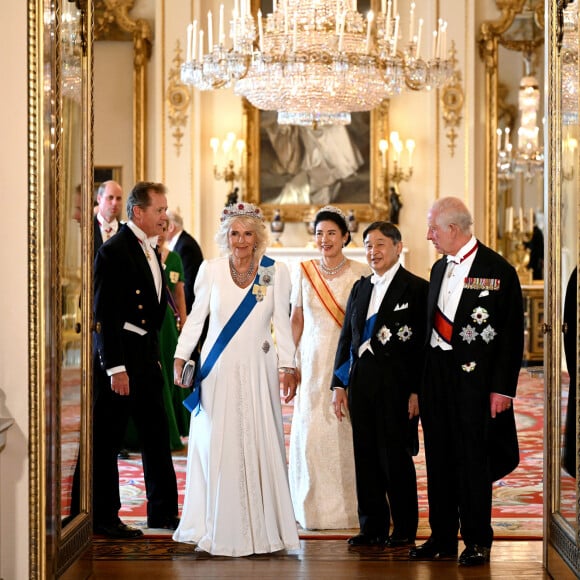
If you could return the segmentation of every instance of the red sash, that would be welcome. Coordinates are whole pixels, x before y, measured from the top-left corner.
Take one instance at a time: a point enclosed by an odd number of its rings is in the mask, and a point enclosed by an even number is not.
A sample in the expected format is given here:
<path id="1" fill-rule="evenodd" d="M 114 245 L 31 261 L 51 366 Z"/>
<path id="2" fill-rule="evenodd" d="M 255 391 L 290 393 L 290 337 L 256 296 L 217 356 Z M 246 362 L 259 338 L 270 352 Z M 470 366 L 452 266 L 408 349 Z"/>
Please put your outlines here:
<path id="1" fill-rule="evenodd" d="M 453 331 L 453 325 L 451 321 L 447 318 L 445 316 L 438 306 L 435 311 L 434 322 L 434 327 L 436 331 L 439 335 L 447 344 L 451 344 L 451 340 Z"/>
<path id="2" fill-rule="evenodd" d="M 345 315 L 345 311 L 336 300 L 331 290 L 318 269 L 316 265 L 316 260 L 311 260 L 301 263 L 301 268 L 325 308 L 341 329 L 342 327 Z"/>

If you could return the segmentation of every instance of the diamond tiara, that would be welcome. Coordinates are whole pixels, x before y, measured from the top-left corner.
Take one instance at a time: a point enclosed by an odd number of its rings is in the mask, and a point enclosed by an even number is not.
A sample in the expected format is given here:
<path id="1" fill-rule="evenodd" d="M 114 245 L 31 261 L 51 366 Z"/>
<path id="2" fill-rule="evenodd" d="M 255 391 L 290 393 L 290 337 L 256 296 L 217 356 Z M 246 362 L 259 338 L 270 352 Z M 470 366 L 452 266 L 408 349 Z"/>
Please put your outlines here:
<path id="1" fill-rule="evenodd" d="M 340 218 L 346 223 L 344 224 L 348 224 L 348 223 L 347 219 L 344 213 L 338 208 L 334 206 L 328 205 L 319 209 L 316 215 L 315 220 L 321 212 L 329 212 L 334 213 L 340 216 Z"/>
<path id="2" fill-rule="evenodd" d="M 226 206 L 222 211 L 220 222 L 230 218 L 242 216 L 252 217 L 263 220 L 263 216 L 260 208 L 250 203 L 236 203 Z"/>

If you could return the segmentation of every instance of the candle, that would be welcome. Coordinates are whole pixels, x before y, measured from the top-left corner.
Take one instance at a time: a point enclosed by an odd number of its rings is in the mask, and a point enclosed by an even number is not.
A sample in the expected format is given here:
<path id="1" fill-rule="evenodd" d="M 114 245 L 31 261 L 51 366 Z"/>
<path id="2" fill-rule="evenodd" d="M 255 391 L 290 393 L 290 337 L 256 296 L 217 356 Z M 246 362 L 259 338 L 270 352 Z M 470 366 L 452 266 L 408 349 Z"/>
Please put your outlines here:
<path id="1" fill-rule="evenodd" d="M 219 139 L 215 137 L 214 137 L 210 139 L 210 148 L 212 149 L 213 153 L 213 162 L 214 166 L 217 165 L 217 153 L 219 146 Z"/>
<path id="2" fill-rule="evenodd" d="M 200 29 L 199 34 L 199 60 L 201 64 L 203 61 L 203 49 L 204 31 Z"/>
<path id="3" fill-rule="evenodd" d="M 411 2 L 410 6 L 409 27 L 409 39 L 412 39 L 414 35 L 414 20 L 415 2 Z"/>
<path id="4" fill-rule="evenodd" d="M 187 35 L 186 56 L 186 62 L 190 62 L 192 59 L 192 52 L 191 54 L 192 47 L 192 43 L 193 25 L 191 22 L 187 27 Z"/>
<path id="5" fill-rule="evenodd" d="M 192 38 L 191 55 L 194 60 L 197 58 L 197 47 L 196 47 L 198 31 L 198 24 L 197 20 L 194 20 L 193 25 L 192 34 Z"/>
<path id="6" fill-rule="evenodd" d="M 418 20 L 418 31 L 416 39 L 416 47 L 415 58 L 418 59 L 420 58 L 420 49 L 422 32 L 423 22 L 424 22 L 422 18 Z"/>
<path id="7" fill-rule="evenodd" d="M 370 52 L 370 39 L 372 23 L 374 15 L 372 11 L 369 11 L 367 17 L 367 26 L 366 47 L 366 53 L 369 54 Z"/>
<path id="8" fill-rule="evenodd" d="M 208 10 L 208 15 L 207 19 L 208 23 L 208 31 L 207 29 L 208 37 L 207 35 L 208 41 L 208 51 L 209 53 L 213 52 L 213 25 L 212 12 Z"/>
<path id="9" fill-rule="evenodd" d="M 239 0 L 235 0 L 234 3 L 234 7 L 233 12 L 236 18 L 239 13 L 240 8 L 239 4 Z"/>
<path id="10" fill-rule="evenodd" d="M 528 232 L 533 232 L 534 222 L 534 212 L 533 208 L 529 208 L 528 227 Z"/>
<path id="11" fill-rule="evenodd" d="M 341 22 L 338 48 L 339 52 L 342 52 L 343 48 L 343 39 L 344 35 L 345 21 L 346 14 L 344 11 L 341 18 Z M 296 24 L 296 14 L 295 16 L 295 26 Z"/>
<path id="12" fill-rule="evenodd" d="M 518 209 L 518 219 L 519 231 L 522 232 L 524 231 L 523 218 L 523 211 L 521 205 Z"/>
<path id="13" fill-rule="evenodd" d="M 399 15 L 397 14 L 395 18 L 394 35 L 393 33 L 394 38 L 392 46 L 392 55 L 395 56 L 396 54 L 398 38 L 399 20 Z"/>
<path id="14" fill-rule="evenodd" d="M 434 55 L 435 58 L 440 58 L 440 53 L 441 35 L 442 19 L 438 19 L 438 29 L 436 33 L 436 47 Z"/>
<path id="15" fill-rule="evenodd" d="M 381 11 L 384 15 L 386 12 L 386 0 L 381 0 Z"/>
<path id="16" fill-rule="evenodd" d="M 506 233 L 511 233 L 513 230 L 513 207 L 509 206 L 511 207 L 506 208 L 506 220 L 505 229 Z"/>
<path id="17" fill-rule="evenodd" d="M 385 40 L 389 40 L 390 36 L 391 28 L 391 19 L 392 1 L 388 0 L 387 7 L 387 11 L 385 19 Z"/>
<path id="18" fill-rule="evenodd" d="M 396 17 L 398 14 L 397 4 L 397 0 L 393 0 L 393 13 L 392 11 L 393 17 Z"/>
<path id="19" fill-rule="evenodd" d="M 294 12 L 293 25 L 292 50 L 295 54 L 296 51 L 297 35 L 297 16 Z M 342 44 L 342 27 L 341 29 L 339 41 L 339 51 L 341 50 Z"/>
<path id="20" fill-rule="evenodd" d="M 413 139 L 407 139 L 406 143 L 406 147 L 408 152 L 408 162 L 410 169 L 412 166 L 412 160 L 413 154 L 415 147 L 415 143 Z"/>
<path id="21" fill-rule="evenodd" d="M 381 154 L 381 165 L 383 169 L 386 169 L 386 153 L 388 149 L 388 141 L 385 139 L 381 139 L 379 142 L 379 150 Z"/>
<path id="22" fill-rule="evenodd" d="M 500 151 L 501 151 L 502 147 L 501 145 L 502 137 L 502 131 L 499 127 L 496 131 L 497 137 L 497 150 Z"/>
<path id="23" fill-rule="evenodd" d="M 445 22 L 442 28 L 442 39 L 441 41 L 442 51 L 440 55 L 440 58 L 444 60 L 446 58 L 447 54 L 446 42 L 447 30 L 447 22 Z"/>
<path id="24" fill-rule="evenodd" d="M 432 43 L 431 54 L 431 58 L 433 61 L 436 57 L 436 50 L 437 36 L 437 32 L 435 29 L 432 34 Z"/>
<path id="25" fill-rule="evenodd" d="M 233 20 L 231 32 L 232 41 L 233 45 L 233 49 L 236 50 L 237 48 L 237 24 L 238 14 L 237 9 L 234 9 L 232 13 L 232 20 Z"/>
<path id="26" fill-rule="evenodd" d="M 236 148 L 238 152 L 238 166 L 241 168 L 243 165 L 243 153 L 245 148 L 245 144 L 244 140 L 240 139 L 238 139 L 236 143 Z"/>
<path id="27" fill-rule="evenodd" d="M 263 29 L 262 14 L 261 9 L 258 9 L 257 16 L 258 21 L 259 39 L 259 48 L 260 52 L 263 52 Z"/>
<path id="28" fill-rule="evenodd" d="M 223 45 L 225 40 L 224 27 L 224 5 L 220 3 L 219 16 L 218 41 L 220 45 Z"/>
<path id="29" fill-rule="evenodd" d="M 394 162 L 398 162 L 398 155 L 400 151 L 399 145 L 400 143 L 399 135 L 397 131 L 392 131 L 390 134 L 390 141 L 393 146 L 394 150 Z"/>

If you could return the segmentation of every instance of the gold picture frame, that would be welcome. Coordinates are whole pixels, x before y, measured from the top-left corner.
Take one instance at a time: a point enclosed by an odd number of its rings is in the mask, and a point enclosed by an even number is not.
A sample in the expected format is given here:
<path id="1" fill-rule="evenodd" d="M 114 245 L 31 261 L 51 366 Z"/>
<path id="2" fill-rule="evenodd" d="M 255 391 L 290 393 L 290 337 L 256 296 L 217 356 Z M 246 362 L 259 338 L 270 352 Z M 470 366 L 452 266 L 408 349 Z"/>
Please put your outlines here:
<path id="1" fill-rule="evenodd" d="M 352 147 L 359 160 L 356 171 L 343 171 L 341 175 L 350 174 L 345 178 L 339 177 L 330 187 L 340 187 L 338 193 L 309 196 L 309 202 L 285 201 L 291 198 L 305 198 L 304 187 L 299 195 L 284 196 L 285 183 L 297 178 L 312 180 L 312 176 L 298 175 L 295 159 L 288 164 L 280 163 L 280 157 L 273 153 L 273 141 L 270 137 L 277 134 L 278 129 L 275 112 L 258 110 L 243 98 L 243 129 L 246 148 L 244 171 L 243 200 L 260 205 L 266 218 L 270 219 L 278 208 L 284 221 L 310 221 L 315 210 L 329 202 L 346 211 L 353 210 L 358 221 L 367 222 L 377 219 L 389 219 L 388 184 L 381 172 L 381 158 L 378 146 L 379 140 L 389 138 L 389 100 L 384 100 L 378 108 L 370 112 L 352 114 L 353 121 L 350 126 L 314 129 L 301 127 L 288 127 L 289 140 L 282 134 L 287 155 L 294 157 L 298 152 L 291 149 L 293 143 L 310 153 L 308 142 L 318 149 L 315 154 L 325 155 L 324 142 L 338 141 L 347 148 Z M 252 13 L 256 19 L 259 7 L 264 15 L 272 9 L 271 3 L 261 0 L 251 0 Z M 358 10 L 364 14 L 370 9 L 377 11 L 378 0 L 359 0 Z M 332 166 L 338 156 L 338 163 L 345 163 L 344 153 L 335 142 L 330 147 L 335 150 L 328 165 Z M 323 134 L 326 130 L 335 132 L 331 137 Z M 269 176 L 266 184 L 265 175 Z"/>
<path id="2" fill-rule="evenodd" d="M 358 115 L 367 115 L 368 134 L 368 142 L 359 148 L 364 157 L 365 176 L 361 176 L 357 181 L 357 190 L 351 201 L 348 199 L 349 191 L 343 192 L 337 197 L 337 201 L 329 200 L 344 211 L 353 210 L 358 220 L 365 222 L 388 217 L 388 183 L 384 183 L 381 173 L 380 152 L 378 146 L 379 140 L 389 137 L 389 100 L 384 100 L 378 108 L 368 113 L 358 113 Z M 297 203 L 278 201 L 262 195 L 263 188 L 262 178 L 264 174 L 261 166 L 262 156 L 264 152 L 264 131 L 262 117 L 273 113 L 259 111 L 244 98 L 243 103 L 243 126 L 246 148 L 244 200 L 260 205 L 267 219 L 273 215 L 275 209 L 279 209 L 284 220 L 289 221 L 308 221 L 313 211 L 326 203 Z M 367 183 L 368 191 L 361 201 L 361 183 Z M 295 174 L 286 173 L 289 181 Z"/>

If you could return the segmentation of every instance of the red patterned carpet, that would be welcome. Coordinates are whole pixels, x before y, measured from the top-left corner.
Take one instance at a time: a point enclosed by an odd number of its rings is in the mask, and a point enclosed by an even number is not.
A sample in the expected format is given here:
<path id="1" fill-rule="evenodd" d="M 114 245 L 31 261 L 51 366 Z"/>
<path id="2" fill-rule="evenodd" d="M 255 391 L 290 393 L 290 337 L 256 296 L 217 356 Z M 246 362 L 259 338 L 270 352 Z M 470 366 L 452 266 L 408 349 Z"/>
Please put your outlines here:
<path id="1" fill-rule="evenodd" d="M 522 539 L 542 538 L 543 487 L 542 483 L 543 461 L 543 379 L 522 368 L 518 389 L 518 396 L 514 405 L 518 428 L 521 458 L 519 466 L 510 476 L 494 484 L 493 524 L 497 538 Z M 126 521 L 145 528 L 145 495 L 140 457 L 136 453 L 127 460 L 120 460 L 119 465 L 123 506 L 120 516 Z M 426 489 L 426 476 L 422 445 L 416 460 L 419 492 L 420 514 L 419 537 L 425 537 L 429 535 Z M 174 455 L 174 463 L 178 479 L 180 506 L 183 500 L 186 464 L 185 451 Z M 307 531 L 302 537 L 341 537 L 350 534 L 347 530 L 328 533 Z M 285 433 L 288 441 L 291 425 L 292 405 L 283 405 Z M 569 477 L 563 480 L 565 491 L 573 489 L 574 481 Z M 574 510 L 573 502 L 566 509 Z"/>

